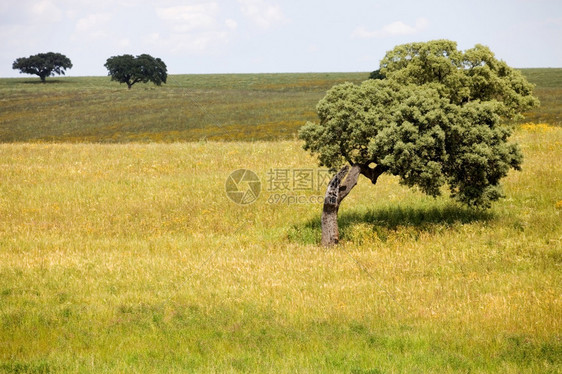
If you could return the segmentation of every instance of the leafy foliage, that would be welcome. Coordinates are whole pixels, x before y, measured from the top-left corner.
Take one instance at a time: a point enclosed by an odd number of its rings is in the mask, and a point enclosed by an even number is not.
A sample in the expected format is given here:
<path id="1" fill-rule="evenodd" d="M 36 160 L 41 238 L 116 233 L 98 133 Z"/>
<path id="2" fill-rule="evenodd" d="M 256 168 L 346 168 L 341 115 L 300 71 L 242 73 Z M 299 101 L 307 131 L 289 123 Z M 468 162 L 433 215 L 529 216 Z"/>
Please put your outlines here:
<path id="1" fill-rule="evenodd" d="M 459 201 L 472 206 L 489 207 L 490 203 L 502 196 L 499 182 L 511 168 L 520 169 L 522 155 L 517 145 L 508 143 L 511 130 L 502 124 L 502 118 L 511 118 L 538 104 L 538 100 L 531 95 L 532 87 L 519 72 L 510 68 L 502 61 L 497 61 L 487 47 L 478 46 L 464 53 L 457 50 L 454 42 L 440 40 L 426 43 L 415 43 L 399 46 L 389 52 L 381 62 L 381 74 L 387 78 L 366 81 L 359 85 L 348 83 L 334 86 L 316 106 L 321 123 L 307 123 L 298 134 L 305 142 L 304 148 L 317 155 L 321 165 L 336 169 L 347 163 L 361 166 L 363 174 L 375 183 L 377 179 L 372 177 L 373 165 L 381 171 L 400 177 L 401 183 L 411 187 L 416 186 L 429 195 L 438 196 L 445 183 Z"/>
<path id="2" fill-rule="evenodd" d="M 16 59 L 13 64 L 13 69 L 19 69 L 21 73 L 37 75 L 40 77 L 41 81 L 45 82 L 46 77 L 56 75 L 54 74 L 65 75 L 65 69 L 69 69 L 73 66 L 70 59 L 64 55 L 59 53 L 49 52 L 47 53 L 42 53 L 28 57 L 23 57 Z"/>
<path id="3" fill-rule="evenodd" d="M 119 56 L 114 56 L 109 58 L 104 66 L 108 69 L 108 73 L 113 81 L 117 81 L 121 83 L 126 83 L 129 89 L 136 83 L 140 82 L 145 83 L 150 81 L 159 86 L 167 81 L 167 68 L 164 62 L 159 58 L 155 58 L 147 54 L 143 54 L 135 57 L 131 55 L 126 54 Z"/>
<path id="4" fill-rule="evenodd" d="M 534 86 L 527 81 L 520 71 L 511 68 L 503 61 L 497 59 L 488 47 L 478 44 L 473 48 L 463 52 L 457 50 L 456 42 L 445 40 L 438 40 L 425 43 L 420 42 L 401 45 L 388 52 L 381 62 L 380 67 L 381 74 L 402 84 L 430 85 L 436 88 L 442 96 L 449 98 L 453 104 L 462 105 L 471 101 L 496 101 L 502 105 L 498 106 L 498 113 L 508 118 L 518 117 L 521 113 L 538 105 L 538 100 L 531 94 Z"/>

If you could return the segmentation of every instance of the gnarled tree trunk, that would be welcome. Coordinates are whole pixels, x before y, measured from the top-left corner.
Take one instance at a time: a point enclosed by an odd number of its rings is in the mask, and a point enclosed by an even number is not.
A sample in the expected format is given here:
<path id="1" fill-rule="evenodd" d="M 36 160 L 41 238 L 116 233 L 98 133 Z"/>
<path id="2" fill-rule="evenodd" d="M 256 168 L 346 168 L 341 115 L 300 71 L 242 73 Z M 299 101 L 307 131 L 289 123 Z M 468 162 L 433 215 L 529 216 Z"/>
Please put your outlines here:
<path id="1" fill-rule="evenodd" d="M 323 211 L 321 220 L 322 226 L 322 245 L 329 246 L 339 243 L 339 231 L 337 219 L 338 210 L 342 200 L 348 195 L 352 188 L 356 185 L 360 172 L 360 167 L 357 165 L 352 166 L 351 171 L 347 164 L 333 177 L 328 185 L 324 201 Z"/>
<path id="2" fill-rule="evenodd" d="M 364 174 L 374 185 L 379 177 L 387 169 L 378 165 L 374 168 L 371 168 L 367 165 L 354 164 L 353 166 L 346 165 L 333 177 L 328 185 L 324 201 L 322 216 L 321 220 L 322 232 L 321 244 L 324 246 L 331 246 L 339 243 L 339 231 L 337 219 L 338 210 L 342 201 L 356 185 L 360 174 Z"/>

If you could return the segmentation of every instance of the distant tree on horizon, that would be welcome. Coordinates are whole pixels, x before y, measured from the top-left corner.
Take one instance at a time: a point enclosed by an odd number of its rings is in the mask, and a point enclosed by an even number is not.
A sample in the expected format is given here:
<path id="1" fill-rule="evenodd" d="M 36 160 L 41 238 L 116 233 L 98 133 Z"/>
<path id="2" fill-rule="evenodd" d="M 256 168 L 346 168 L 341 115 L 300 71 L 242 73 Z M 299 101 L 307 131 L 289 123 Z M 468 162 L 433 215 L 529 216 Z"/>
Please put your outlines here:
<path id="1" fill-rule="evenodd" d="M 135 84 L 139 82 L 146 83 L 150 81 L 159 86 L 167 81 L 167 68 L 165 63 L 159 58 L 155 58 L 147 54 L 143 54 L 136 56 L 127 54 L 123 55 L 109 57 L 104 65 L 108 70 L 108 75 L 111 76 L 111 80 L 121 83 L 126 83 L 129 90 Z"/>
<path id="2" fill-rule="evenodd" d="M 380 68 L 370 73 L 369 78 L 370 79 L 377 80 L 384 79 L 385 77 L 381 72 Z"/>
<path id="3" fill-rule="evenodd" d="M 38 75 L 43 83 L 48 76 L 53 76 L 56 74 L 61 75 L 65 75 L 65 70 L 73 67 L 70 59 L 64 55 L 59 53 L 49 52 L 47 53 L 41 53 L 27 57 L 21 57 L 15 60 L 12 66 L 13 69 L 19 69 L 20 73 Z"/>

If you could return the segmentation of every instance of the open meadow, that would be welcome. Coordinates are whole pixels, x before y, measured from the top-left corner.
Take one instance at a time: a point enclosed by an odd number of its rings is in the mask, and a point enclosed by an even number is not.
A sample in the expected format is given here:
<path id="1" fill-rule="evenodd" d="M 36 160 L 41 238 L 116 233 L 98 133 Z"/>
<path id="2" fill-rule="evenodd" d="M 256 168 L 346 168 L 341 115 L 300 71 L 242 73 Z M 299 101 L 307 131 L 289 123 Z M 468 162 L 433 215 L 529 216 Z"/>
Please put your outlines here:
<path id="1" fill-rule="evenodd" d="M 45 85 L 34 79 L 0 79 L 0 101 L 3 109 L 0 115 L 0 142 L 95 142 L 112 143 L 135 142 L 164 142 L 214 140 L 226 140 L 231 141 L 291 139 L 306 120 L 316 120 L 315 105 L 332 85 L 349 80 L 359 82 L 368 78 L 368 73 L 315 73 L 311 74 L 252 74 L 230 75 L 173 75 L 168 78 L 168 83 L 159 87 L 152 85 L 136 85 L 130 90 L 106 77 L 52 78 Z"/>
<path id="2" fill-rule="evenodd" d="M 362 80 L 366 74 L 333 74 L 237 76 L 172 76 L 165 87 L 136 86 L 130 91 L 106 78 L 67 78 L 43 85 L 20 79 L 0 79 L 0 373 L 220 373 L 224 372 L 319 373 L 562 373 L 562 128 L 560 124 L 561 69 L 528 70 L 543 105 L 512 135 L 524 152 L 523 171 L 510 173 L 504 182 L 506 196 L 486 212 L 464 209 L 445 196 L 434 199 L 400 185 L 395 177 L 383 176 L 375 186 L 362 179 L 340 208 L 342 244 L 329 250 L 319 247 L 321 203 L 324 191 L 323 171 L 294 138 L 295 130 L 307 120 L 314 120 L 314 105 L 330 85 L 346 80 Z M 252 204 L 240 205 L 230 200 L 225 190 L 230 172 L 244 168 L 255 172 L 261 182 L 260 196 Z M 310 172 L 315 178 L 303 186 L 302 172 Z"/>
<path id="3" fill-rule="evenodd" d="M 44 85 L 36 78 L 0 79 L 0 143 L 11 142 L 120 143 L 198 141 L 205 140 L 242 141 L 294 139 L 297 131 L 305 122 L 317 120 L 315 105 L 333 85 L 347 81 L 358 83 L 368 78 L 369 73 L 309 73 L 305 74 L 170 75 L 168 83 L 161 86 L 137 84 L 130 90 L 106 77 L 77 77 L 49 78 Z M 527 121 L 562 126 L 562 69 L 523 69 L 523 73 L 537 86 L 535 92 L 543 105 L 527 115 Z"/>

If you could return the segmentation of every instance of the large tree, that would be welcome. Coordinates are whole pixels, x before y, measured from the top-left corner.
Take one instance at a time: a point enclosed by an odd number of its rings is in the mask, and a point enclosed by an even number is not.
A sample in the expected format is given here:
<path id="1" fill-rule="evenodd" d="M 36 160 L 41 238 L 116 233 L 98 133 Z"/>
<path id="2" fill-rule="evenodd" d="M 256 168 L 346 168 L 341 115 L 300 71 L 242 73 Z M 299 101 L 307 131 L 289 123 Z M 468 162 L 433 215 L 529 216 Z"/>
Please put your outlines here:
<path id="1" fill-rule="evenodd" d="M 159 86 L 167 81 L 167 68 L 165 63 L 159 58 L 155 58 L 147 54 L 142 54 L 136 57 L 126 54 L 119 56 L 109 57 L 104 65 L 108 70 L 108 75 L 111 76 L 111 80 L 122 83 L 126 83 L 129 90 L 136 83 L 140 82 L 145 83 L 150 81 Z"/>
<path id="2" fill-rule="evenodd" d="M 13 64 L 13 69 L 19 69 L 21 73 L 37 75 L 39 76 L 42 82 L 44 82 L 48 76 L 54 76 L 55 74 L 64 75 L 65 73 L 65 69 L 69 69 L 73 66 L 70 59 L 64 55 L 59 53 L 49 52 L 30 56 L 28 57 L 23 57 L 16 59 Z"/>
<path id="3" fill-rule="evenodd" d="M 331 88 L 317 106 L 320 123 L 307 123 L 298 133 L 305 142 L 304 148 L 317 156 L 320 164 L 338 171 L 328 185 L 322 213 L 322 245 L 333 245 L 339 241 L 337 214 L 342 201 L 356 184 L 361 174 L 375 184 L 380 176 L 385 173 L 398 176 L 401 183 L 410 187 L 416 186 L 429 195 L 438 196 L 446 184 L 454 197 L 466 205 L 485 208 L 502 196 L 500 181 L 511 169 L 520 169 L 522 155 L 517 145 L 507 142 L 512 130 L 504 122 L 539 104 L 532 94 L 533 87 L 520 72 L 511 68 L 504 62 L 496 59 L 487 47 L 480 45 L 466 51 L 458 51 L 455 41 L 437 40 L 424 43 L 414 43 L 397 46 L 381 60 L 379 79 L 365 81 L 359 85 L 344 83 Z"/>

